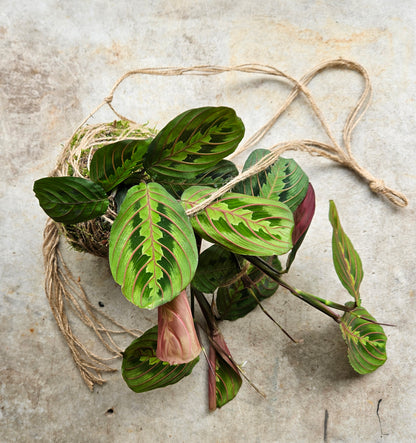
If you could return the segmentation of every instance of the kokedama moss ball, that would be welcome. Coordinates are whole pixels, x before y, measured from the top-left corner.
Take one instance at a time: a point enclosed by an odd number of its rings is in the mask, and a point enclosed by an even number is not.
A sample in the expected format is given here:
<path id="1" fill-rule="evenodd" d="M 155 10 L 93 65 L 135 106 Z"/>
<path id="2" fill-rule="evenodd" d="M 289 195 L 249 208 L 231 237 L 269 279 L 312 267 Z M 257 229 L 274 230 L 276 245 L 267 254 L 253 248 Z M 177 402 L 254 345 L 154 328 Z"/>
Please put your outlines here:
<path id="1" fill-rule="evenodd" d="M 58 160 L 56 168 L 51 175 L 56 176 L 71 176 L 89 178 L 89 167 L 92 157 L 96 150 L 108 144 L 127 139 L 142 139 L 155 138 L 156 130 L 144 125 L 122 120 L 94 125 L 87 125 L 78 130 L 72 138 L 65 146 Z M 104 215 L 88 221 L 72 225 L 59 224 L 60 230 L 72 247 L 79 251 L 90 253 L 97 256 L 104 257 L 108 256 L 108 241 L 112 222 L 116 215 L 116 205 L 112 196 L 109 196 L 110 203 L 107 211 Z"/>

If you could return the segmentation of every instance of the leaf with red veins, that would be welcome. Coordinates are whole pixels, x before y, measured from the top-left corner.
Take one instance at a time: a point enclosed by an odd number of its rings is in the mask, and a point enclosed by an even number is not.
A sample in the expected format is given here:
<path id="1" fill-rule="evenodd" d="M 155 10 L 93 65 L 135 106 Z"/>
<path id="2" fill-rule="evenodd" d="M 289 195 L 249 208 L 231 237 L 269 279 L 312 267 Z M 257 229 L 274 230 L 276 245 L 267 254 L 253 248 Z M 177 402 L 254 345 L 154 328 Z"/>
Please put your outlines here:
<path id="1" fill-rule="evenodd" d="M 158 335 L 156 355 L 160 360 L 165 361 L 172 365 L 187 363 L 195 359 L 201 353 L 201 347 L 195 330 L 193 318 L 186 294 L 185 289 L 175 298 L 171 301 L 158 307 Z"/>
<path id="2" fill-rule="evenodd" d="M 209 365 L 208 389 L 209 397 L 209 408 L 212 411 L 223 406 L 233 399 L 237 394 L 241 386 L 242 382 L 239 370 L 231 356 L 230 352 L 222 334 L 219 330 L 213 330 L 210 338 Z"/>

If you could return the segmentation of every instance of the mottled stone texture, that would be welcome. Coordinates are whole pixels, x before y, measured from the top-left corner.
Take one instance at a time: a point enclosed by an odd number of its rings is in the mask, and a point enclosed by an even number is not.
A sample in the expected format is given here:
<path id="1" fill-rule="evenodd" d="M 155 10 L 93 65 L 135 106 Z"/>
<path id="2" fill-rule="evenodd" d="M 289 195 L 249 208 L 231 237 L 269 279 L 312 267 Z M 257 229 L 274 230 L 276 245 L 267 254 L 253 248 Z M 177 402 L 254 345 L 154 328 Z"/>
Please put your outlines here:
<path id="1" fill-rule="evenodd" d="M 6 442 L 148 442 L 158 441 L 233 442 L 319 442 L 410 442 L 416 440 L 415 333 L 415 235 L 416 159 L 414 142 L 416 9 L 413 0 L 324 1 L 190 1 L 95 1 L 22 0 L 18 2 L 0 1 L 0 205 L 1 246 L 0 271 L 0 440 Z M 398 209 L 374 194 L 355 175 L 324 160 L 295 155 L 313 182 L 317 195 L 317 214 L 289 277 L 294 286 L 343 302 L 349 299 L 332 270 L 330 225 L 327 219 L 328 199 L 335 199 L 344 226 L 361 256 L 365 271 L 361 292 L 367 308 L 377 319 L 397 325 L 387 328 L 389 360 L 373 375 L 361 377 L 351 372 L 337 324 L 282 291 L 263 303 L 273 316 L 304 344 L 294 345 L 258 309 L 243 320 L 223 323 L 222 330 L 237 362 L 247 361 L 245 369 L 250 379 L 268 395 L 264 400 L 245 382 L 236 400 L 219 411 L 208 413 L 206 364 L 203 357 L 191 376 L 177 385 L 141 395 L 129 391 L 118 373 L 108 376 L 108 383 L 90 393 L 83 384 L 51 314 L 43 289 L 42 232 L 46 218 L 32 194 L 32 181 L 49 173 L 61 146 L 81 120 L 105 97 L 114 81 L 127 70 L 138 67 L 208 64 L 231 65 L 250 62 L 271 64 L 298 78 L 320 61 L 340 57 L 352 59 L 366 66 L 374 86 L 372 105 L 353 135 L 353 148 L 358 160 L 386 183 L 405 192 L 411 201 L 407 209 Z M 246 124 L 248 136 L 279 108 L 289 89 L 281 82 L 231 74 L 213 78 L 131 78 L 116 95 L 114 104 L 125 116 L 160 127 L 184 109 L 201 105 L 232 105 Z M 66 250 L 69 266 L 85 285 L 92 302 L 127 323 L 145 329 L 156 323 L 154 312 L 140 312 L 125 302 L 109 273 L 106 261 Z M 363 87 L 357 75 L 344 71 L 323 72 L 309 87 L 339 140 L 343 122 Z M 305 100 L 299 97 L 260 147 L 267 147 L 278 141 L 305 137 L 326 140 Z M 104 110 L 93 121 L 110 121 L 115 117 Z"/>

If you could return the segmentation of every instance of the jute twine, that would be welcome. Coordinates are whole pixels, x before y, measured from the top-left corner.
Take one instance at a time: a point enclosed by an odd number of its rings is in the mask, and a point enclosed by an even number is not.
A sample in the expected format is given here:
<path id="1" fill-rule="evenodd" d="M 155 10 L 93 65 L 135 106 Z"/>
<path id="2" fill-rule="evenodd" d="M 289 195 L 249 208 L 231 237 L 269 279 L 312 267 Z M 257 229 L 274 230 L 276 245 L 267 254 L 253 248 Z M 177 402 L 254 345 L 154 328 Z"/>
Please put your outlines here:
<path id="1" fill-rule="evenodd" d="M 396 206 L 403 207 L 409 203 L 405 195 L 391 188 L 360 165 L 352 154 L 351 145 L 352 132 L 368 107 L 371 95 L 371 84 L 367 71 L 358 63 L 340 58 L 322 63 L 303 76 L 299 81 L 272 66 L 253 64 L 248 64 L 231 67 L 213 66 L 146 68 L 129 71 L 117 80 L 107 97 L 84 119 L 65 146 L 52 175 L 65 175 L 84 176 L 94 151 L 99 147 L 117 140 L 154 137 L 155 132 L 146 126 L 140 125 L 120 114 L 112 104 L 114 94 L 123 81 L 134 75 L 178 76 L 185 75 L 211 76 L 227 72 L 235 72 L 271 76 L 293 85 L 292 91 L 274 116 L 239 148 L 230 158 L 234 157 L 257 144 L 272 127 L 299 94 L 304 96 L 329 139 L 327 143 L 307 139 L 290 141 L 277 144 L 269 148 L 271 152 L 252 167 L 240 174 L 215 192 L 207 199 L 186 212 L 190 217 L 230 190 L 239 182 L 268 168 L 285 151 L 302 151 L 334 161 L 348 168 L 367 181 L 371 190 L 384 196 Z M 43 251 L 46 271 L 45 286 L 50 305 L 58 325 L 70 348 L 75 363 L 88 387 L 92 390 L 95 384 L 103 384 L 103 373 L 116 371 L 109 362 L 120 357 L 122 351 L 113 338 L 118 334 L 126 333 L 136 337 L 141 331 L 128 329 L 112 318 L 104 314 L 91 303 L 81 285 L 65 264 L 59 246 L 62 232 L 74 248 L 105 257 L 108 253 L 108 238 L 111 224 L 115 217 L 114 206 L 110 204 L 110 208 L 104 216 L 92 221 L 68 227 L 61 226 L 49 219 L 45 227 Z M 327 69 L 346 69 L 358 73 L 364 81 L 363 90 L 355 106 L 348 116 L 344 125 L 341 145 L 337 142 L 307 86 L 316 75 Z M 96 354 L 84 345 L 71 328 L 68 307 L 96 337 L 107 352 L 105 356 Z M 119 120 L 129 123 L 120 129 L 115 123 L 87 125 L 88 120 L 100 109 L 107 104 Z"/>

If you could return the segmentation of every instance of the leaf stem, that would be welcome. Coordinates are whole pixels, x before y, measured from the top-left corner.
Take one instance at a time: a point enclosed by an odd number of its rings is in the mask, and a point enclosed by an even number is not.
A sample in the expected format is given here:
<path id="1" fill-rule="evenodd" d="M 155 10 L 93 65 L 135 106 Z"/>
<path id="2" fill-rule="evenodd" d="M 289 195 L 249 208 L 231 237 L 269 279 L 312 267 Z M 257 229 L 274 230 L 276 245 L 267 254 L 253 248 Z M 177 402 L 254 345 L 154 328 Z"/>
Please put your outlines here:
<path id="1" fill-rule="evenodd" d="M 258 305 L 266 316 L 270 318 L 276 326 L 278 326 L 281 331 L 292 341 L 295 343 L 299 343 L 299 340 L 294 339 L 279 323 L 275 320 L 263 306 L 262 304 L 256 295 L 252 288 L 247 288 L 248 291 L 256 301 Z"/>
<path id="2" fill-rule="evenodd" d="M 191 293 L 197 300 L 206 321 L 209 329 L 211 332 L 219 330 L 210 305 L 207 300 L 203 293 L 196 289 L 191 286 Z"/>
<path id="3" fill-rule="evenodd" d="M 356 306 L 355 305 L 351 306 L 347 306 L 336 303 L 326 299 L 321 298 L 312 294 L 310 294 L 298 289 L 295 289 L 298 293 L 306 298 L 312 298 L 318 301 L 319 301 L 327 306 L 331 307 L 338 310 L 345 312 L 349 312 L 353 310 Z"/>
<path id="4" fill-rule="evenodd" d="M 329 308 L 327 304 L 328 302 L 332 304 L 334 302 L 326 301 L 312 295 L 296 289 L 292 287 L 287 283 L 280 279 L 280 273 L 270 265 L 263 259 L 261 257 L 244 255 L 243 257 L 251 263 L 258 268 L 268 276 L 290 292 L 295 296 L 305 302 L 317 309 L 331 318 L 339 324 L 341 317 L 336 313 Z M 345 310 L 345 307 L 342 308 Z"/>

